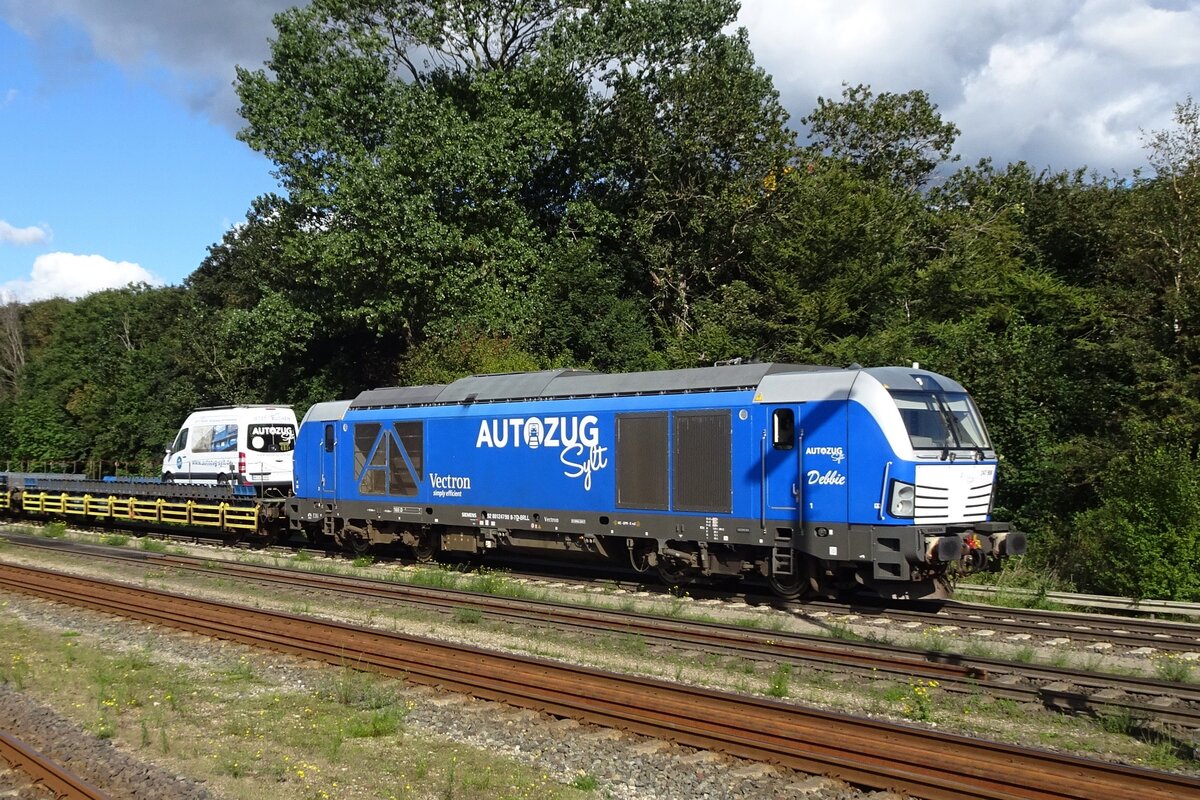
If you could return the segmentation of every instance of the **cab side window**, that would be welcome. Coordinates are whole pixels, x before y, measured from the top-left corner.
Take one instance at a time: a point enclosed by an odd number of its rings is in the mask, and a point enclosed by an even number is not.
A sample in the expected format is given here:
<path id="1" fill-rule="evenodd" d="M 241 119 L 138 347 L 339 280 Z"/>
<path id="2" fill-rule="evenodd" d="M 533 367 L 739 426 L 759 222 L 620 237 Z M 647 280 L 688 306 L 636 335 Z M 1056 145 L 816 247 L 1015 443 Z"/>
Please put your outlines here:
<path id="1" fill-rule="evenodd" d="M 775 409 L 772 415 L 772 444 L 775 450 L 792 450 L 795 445 L 795 417 L 793 409 Z"/>
<path id="2" fill-rule="evenodd" d="M 188 437 L 188 429 L 185 428 L 180 430 L 176 438 L 170 448 L 170 453 L 174 454 L 186 448 Z"/>

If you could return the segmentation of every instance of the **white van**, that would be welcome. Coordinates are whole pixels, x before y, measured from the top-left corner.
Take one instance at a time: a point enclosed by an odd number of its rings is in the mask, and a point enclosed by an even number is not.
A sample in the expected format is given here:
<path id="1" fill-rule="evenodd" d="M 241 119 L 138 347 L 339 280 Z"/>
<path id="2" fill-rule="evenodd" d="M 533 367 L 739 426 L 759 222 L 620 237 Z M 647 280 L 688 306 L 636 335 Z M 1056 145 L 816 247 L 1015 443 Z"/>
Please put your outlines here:
<path id="1" fill-rule="evenodd" d="M 293 478 L 293 453 L 296 439 L 297 423 L 294 412 L 289 406 L 255 405 L 197 409 L 189 415 L 165 455 L 162 466 L 162 482 L 250 485 L 261 488 L 273 486 L 290 492 Z"/>

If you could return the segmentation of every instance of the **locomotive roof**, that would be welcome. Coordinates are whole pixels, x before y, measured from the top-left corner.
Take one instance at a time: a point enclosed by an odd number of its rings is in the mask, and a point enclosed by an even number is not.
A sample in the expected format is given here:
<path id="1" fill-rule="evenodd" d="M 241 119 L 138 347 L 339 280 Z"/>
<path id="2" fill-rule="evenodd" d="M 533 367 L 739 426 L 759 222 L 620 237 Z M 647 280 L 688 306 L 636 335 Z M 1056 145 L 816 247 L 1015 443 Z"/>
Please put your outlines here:
<path id="1" fill-rule="evenodd" d="M 350 405 L 351 409 L 514 401 L 521 400 L 733 390 L 755 388 L 766 375 L 797 372 L 842 371 L 832 367 L 768 363 L 757 363 L 688 369 L 618 374 L 607 374 L 575 369 L 563 369 L 534 372 L 469 376 L 445 385 L 382 388 L 364 391 Z"/>
<path id="2" fill-rule="evenodd" d="M 342 419 L 345 412 L 350 405 L 350 401 L 341 400 L 316 403 L 310 407 L 304 416 L 302 423 L 336 421 Z"/>

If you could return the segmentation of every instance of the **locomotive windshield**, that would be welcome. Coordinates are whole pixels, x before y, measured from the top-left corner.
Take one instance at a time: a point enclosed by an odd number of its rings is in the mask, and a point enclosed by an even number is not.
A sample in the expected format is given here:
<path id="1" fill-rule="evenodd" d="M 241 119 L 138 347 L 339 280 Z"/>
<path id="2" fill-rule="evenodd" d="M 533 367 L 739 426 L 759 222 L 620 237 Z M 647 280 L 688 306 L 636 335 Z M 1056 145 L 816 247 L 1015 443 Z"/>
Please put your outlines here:
<path id="1" fill-rule="evenodd" d="M 924 391 L 891 390 L 891 394 L 898 408 L 914 449 L 978 449 L 991 448 L 979 413 L 967 394 L 928 390 Z"/>

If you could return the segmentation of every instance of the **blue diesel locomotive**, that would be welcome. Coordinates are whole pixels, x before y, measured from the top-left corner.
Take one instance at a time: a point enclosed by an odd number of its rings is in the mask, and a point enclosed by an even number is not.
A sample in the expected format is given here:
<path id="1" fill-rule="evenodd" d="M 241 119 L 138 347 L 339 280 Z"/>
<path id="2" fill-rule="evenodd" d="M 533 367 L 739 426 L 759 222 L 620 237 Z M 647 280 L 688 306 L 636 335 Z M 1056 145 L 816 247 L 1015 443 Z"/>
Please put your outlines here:
<path id="1" fill-rule="evenodd" d="M 295 454 L 295 491 L 288 512 L 293 527 L 359 551 L 374 544 L 404 544 L 422 561 L 442 552 L 477 554 L 508 547 L 559 558 L 584 554 L 626 561 L 639 571 L 656 570 L 668 583 L 761 576 L 779 596 L 791 597 L 863 587 L 887 597 L 943 597 L 953 574 L 996 568 L 1004 555 L 1024 552 L 1024 536 L 989 518 L 997 481 L 997 458 L 977 409 L 962 385 L 920 368 L 834 368 L 777 364 L 744 365 L 612 375 L 573 370 L 468 377 L 446 385 L 374 389 L 350 401 L 316 404 L 301 421 Z"/>

